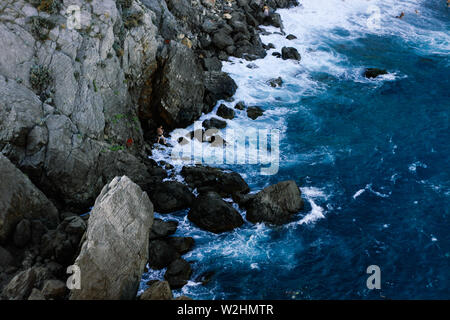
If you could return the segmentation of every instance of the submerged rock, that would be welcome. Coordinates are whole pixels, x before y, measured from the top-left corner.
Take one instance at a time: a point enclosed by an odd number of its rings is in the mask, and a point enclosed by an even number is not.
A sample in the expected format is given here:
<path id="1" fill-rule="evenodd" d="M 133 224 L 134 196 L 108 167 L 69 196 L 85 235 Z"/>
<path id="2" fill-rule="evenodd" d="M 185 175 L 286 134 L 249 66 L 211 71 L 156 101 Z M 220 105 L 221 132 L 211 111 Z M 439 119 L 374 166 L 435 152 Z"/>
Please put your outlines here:
<path id="1" fill-rule="evenodd" d="M 303 201 L 301 197 L 301 193 L 298 187 L 294 181 L 291 180 L 278 183 L 267 187 L 258 193 L 246 204 L 247 212 L 247 220 L 254 223 L 261 222 L 267 222 L 275 224 L 282 224 L 288 222 L 294 214 L 295 214 L 303 208 Z"/>
<path id="2" fill-rule="evenodd" d="M 388 74 L 387 70 L 383 69 L 375 68 L 367 68 L 364 72 L 364 76 L 367 78 L 375 78 L 381 75 L 383 75 Z"/>
<path id="3" fill-rule="evenodd" d="M 211 129 L 222 129 L 226 127 L 227 125 L 226 121 L 218 119 L 219 118 L 209 118 L 211 119 L 204 120 L 202 123 L 203 126 L 206 130 Z"/>
<path id="4" fill-rule="evenodd" d="M 81 283 L 81 289 L 75 289 L 71 291 L 70 299 L 78 300 L 83 299 L 135 299 L 140 279 L 148 259 L 149 234 L 153 221 L 153 206 L 145 192 L 127 177 L 115 177 L 109 184 L 105 186 L 95 202 L 94 207 L 90 215 L 86 238 L 82 246 L 81 251 L 74 264 L 82 270 Z"/>
<path id="5" fill-rule="evenodd" d="M 188 252 L 193 248 L 195 244 L 195 240 L 191 237 L 170 237 L 166 239 L 167 243 L 177 250 L 179 254 L 184 254 Z"/>
<path id="6" fill-rule="evenodd" d="M 203 194 L 202 194 L 197 198 L 188 214 L 188 219 L 203 229 L 215 233 L 220 233 L 233 230 L 234 229 L 241 226 L 244 222 L 240 214 L 234 209 L 232 205 L 224 201 L 220 196 L 220 195 L 214 192 L 208 192 Z"/>

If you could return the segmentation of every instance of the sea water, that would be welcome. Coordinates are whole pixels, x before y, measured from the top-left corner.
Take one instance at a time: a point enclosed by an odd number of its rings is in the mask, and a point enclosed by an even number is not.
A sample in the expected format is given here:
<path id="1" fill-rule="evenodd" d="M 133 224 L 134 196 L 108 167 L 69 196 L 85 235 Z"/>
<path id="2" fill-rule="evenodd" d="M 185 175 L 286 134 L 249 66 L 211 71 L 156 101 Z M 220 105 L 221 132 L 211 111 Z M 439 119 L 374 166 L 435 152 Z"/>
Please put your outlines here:
<path id="1" fill-rule="evenodd" d="M 254 61 L 252 68 L 248 68 L 249 61 L 233 58 L 223 66 L 239 86 L 233 102 L 220 102 L 232 107 L 239 101 L 265 109 L 264 115 L 255 120 L 249 119 L 244 111 L 236 110 L 237 118 L 227 121 L 229 128 L 255 128 L 276 129 L 280 131 L 280 166 L 277 174 L 269 176 L 261 175 L 257 165 L 220 165 L 240 172 L 255 192 L 280 181 L 293 179 L 300 187 L 307 206 L 291 222 L 283 226 L 247 223 L 233 231 L 217 235 L 201 230 L 187 220 L 185 211 L 167 215 L 155 215 L 164 219 L 174 219 L 180 222 L 176 235 L 195 237 L 196 247 L 183 257 L 192 263 L 193 273 L 191 281 L 174 295 L 185 294 L 197 299 L 450 299 L 450 135 L 449 126 L 450 104 L 450 11 L 444 0 L 379 0 L 303 0 L 298 7 L 280 10 L 285 34 L 294 34 L 298 39 L 288 41 L 277 28 L 267 27 L 268 34 L 262 37 L 263 42 L 275 45 L 266 58 Z M 371 290 L 366 286 L 367 266 L 378 265 L 381 272 L 381 290 Z M 284 46 L 296 47 L 302 57 L 301 62 L 276 58 L 271 54 Z M 389 74 L 368 80 L 362 75 L 366 67 L 386 68 Z M 140 290 L 148 280 L 164 277 L 162 270 L 145 273 Z M 284 82 L 281 88 L 273 88 L 266 82 L 281 76 Z M 213 272 L 210 282 L 202 286 L 199 278 L 205 272 Z M 154 157 L 167 160 L 167 154 L 156 151 Z M 402 19 L 394 18 L 402 12 L 406 15 Z"/>

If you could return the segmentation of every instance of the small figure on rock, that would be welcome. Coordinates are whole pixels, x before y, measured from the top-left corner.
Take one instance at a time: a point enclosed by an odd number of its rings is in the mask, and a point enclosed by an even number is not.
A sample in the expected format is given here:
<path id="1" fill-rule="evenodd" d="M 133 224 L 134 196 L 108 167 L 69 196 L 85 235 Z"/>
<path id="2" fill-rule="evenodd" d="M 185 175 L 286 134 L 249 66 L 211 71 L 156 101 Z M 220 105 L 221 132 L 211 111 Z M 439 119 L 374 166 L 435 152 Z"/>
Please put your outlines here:
<path id="1" fill-rule="evenodd" d="M 158 136 L 157 144 L 158 143 L 160 143 L 161 138 L 162 140 L 162 144 L 165 145 L 166 145 L 166 143 L 165 138 L 163 134 L 164 134 L 163 126 L 161 125 L 157 128 L 156 132 Z"/>
<path id="2" fill-rule="evenodd" d="M 403 13 L 405 12 L 400 12 L 402 13 L 398 16 L 396 16 L 396 18 L 401 19 L 403 18 L 405 14 Z"/>
<path id="3" fill-rule="evenodd" d="M 265 17 L 269 17 L 270 13 L 270 8 L 266 5 L 264 5 L 263 8 L 264 15 Z"/>

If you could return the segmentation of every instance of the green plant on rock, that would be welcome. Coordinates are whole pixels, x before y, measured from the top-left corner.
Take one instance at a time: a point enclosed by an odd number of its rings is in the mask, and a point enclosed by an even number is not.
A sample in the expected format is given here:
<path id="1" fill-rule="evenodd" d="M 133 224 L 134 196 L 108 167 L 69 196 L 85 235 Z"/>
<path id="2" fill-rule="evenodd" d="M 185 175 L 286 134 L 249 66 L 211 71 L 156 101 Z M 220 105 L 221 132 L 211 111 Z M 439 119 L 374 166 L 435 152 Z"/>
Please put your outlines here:
<path id="1" fill-rule="evenodd" d="M 109 148 L 111 152 L 112 151 L 114 152 L 117 151 L 124 150 L 124 147 L 119 145 L 114 145 Z"/>
<path id="2" fill-rule="evenodd" d="M 43 11 L 51 14 L 55 14 L 59 12 L 61 10 L 62 6 L 62 1 L 60 0 L 39 0 L 37 1 L 35 0 L 33 1 L 38 3 L 37 8 L 39 11 Z"/>
<path id="3" fill-rule="evenodd" d="M 54 22 L 49 19 L 39 16 L 32 16 L 29 20 L 31 30 L 30 30 L 34 37 L 38 39 L 39 40 L 43 41 L 48 39 L 48 35 L 51 29 L 53 29 L 56 25 Z"/>
<path id="4" fill-rule="evenodd" d="M 135 11 L 125 10 L 122 15 L 122 17 L 124 24 L 125 28 L 130 29 L 136 27 L 137 27 L 142 24 L 143 12 L 139 12 Z"/>
<path id="5" fill-rule="evenodd" d="M 116 0 L 116 5 L 122 9 L 123 11 L 123 9 L 127 9 L 131 7 L 132 5 L 133 0 Z"/>
<path id="6" fill-rule="evenodd" d="M 39 93 L 43 92 L 50 84 L 52 80 L 49 70 L 47 67 L 40 65 L 33 65 L 30 70 L 30 82 L 33 89 L 35 90 Z"/>

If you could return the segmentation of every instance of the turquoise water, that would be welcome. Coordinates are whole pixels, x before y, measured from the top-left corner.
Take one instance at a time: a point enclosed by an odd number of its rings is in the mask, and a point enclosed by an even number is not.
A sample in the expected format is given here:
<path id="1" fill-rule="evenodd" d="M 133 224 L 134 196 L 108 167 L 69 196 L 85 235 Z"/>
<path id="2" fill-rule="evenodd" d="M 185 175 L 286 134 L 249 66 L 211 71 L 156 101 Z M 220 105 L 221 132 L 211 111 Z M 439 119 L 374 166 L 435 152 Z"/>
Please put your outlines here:
<path id="1" fill-rule="evenodd" d="M 302 2 L 303 7 L 280 10 L 287 33 L 294 33 L 299 38 L 291 42 L 276 34 L 263 36 L 263 43 L 273 42 L 278 52 L 284 45 L 295 46 L 302 55 L 301 64 L 277 59 L 269 54 L 266 59 L 255 61 L 259 69 L 247 69 L 237 58 L 224 67 L 240 85 L 235 98 L 265 108 L 265 115 L 255 121 L 247 119 L 244 112 L 228 124 L 232 127 L 248 127 L 275 128 L 281 130 L 280 147 L 281 160 L 279 172 L 272 176 L 260 176 L 257 166 L 228 166 L 244 175 L 254 191 L 286 179 L 294 179 L 301 188 L 307 203 L 305 210 L 290 224 L 279 227 L 247 224 L 231 233 L 213 235 L 198 229 L 187 220 L 185 211 L 162 217 L 181 221 L 177 235 L 190 235 L 196 237 L 197 247 L 184 257 L 193 263 L 193 280 L 176 294 L 186 294 L 198 299 L 377 299 L 384 297 L 394 299 L 450 299 L 450 136 L 449 126 L 450 104 L 450 19 L 450 9 L 446 8 L 445 1 L 370 1 L 310 0 Z M 381 290 L 369 290 L 366 286 L 368 265 L 378 265 L 381 270 Z M 390 74 L 374 80 L 365 79 L 362 74 L 365 67 L 380 67 L 388 70 Z M 366 25 L 373 11 L 372 4 L 380 11 L 379 27 L 374 29 Z M 215 272 L 210 282 L 204 286 L 194 280 L 206 270 Z M 265 81 L 280 76 L 285 80 L 282 88 L 270 88 Z M 149 273 L 146 278 L 161 277 L 162 272 Z M 393 17 L 403 11 L 406 16 L 401 20 Z"/>

